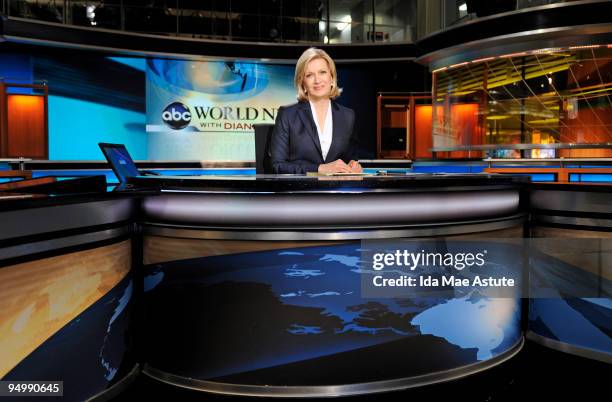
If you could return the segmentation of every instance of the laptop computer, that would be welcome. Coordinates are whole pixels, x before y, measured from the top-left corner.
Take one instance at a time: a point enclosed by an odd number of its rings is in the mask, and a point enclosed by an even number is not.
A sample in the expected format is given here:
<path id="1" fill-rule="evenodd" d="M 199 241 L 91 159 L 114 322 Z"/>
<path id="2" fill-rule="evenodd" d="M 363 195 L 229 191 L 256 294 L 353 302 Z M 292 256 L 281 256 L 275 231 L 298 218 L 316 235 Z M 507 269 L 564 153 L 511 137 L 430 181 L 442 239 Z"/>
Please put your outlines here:
<path id="1" fill-rule="evenodd" d="M 158 173 L 147 171 L 139 171 L 124 144 L 100 143 L 98 145 L 105 156 L 113 171 L 121 184 L 126 184 L 129 178 L 141 175 L 158 175 Z"/>

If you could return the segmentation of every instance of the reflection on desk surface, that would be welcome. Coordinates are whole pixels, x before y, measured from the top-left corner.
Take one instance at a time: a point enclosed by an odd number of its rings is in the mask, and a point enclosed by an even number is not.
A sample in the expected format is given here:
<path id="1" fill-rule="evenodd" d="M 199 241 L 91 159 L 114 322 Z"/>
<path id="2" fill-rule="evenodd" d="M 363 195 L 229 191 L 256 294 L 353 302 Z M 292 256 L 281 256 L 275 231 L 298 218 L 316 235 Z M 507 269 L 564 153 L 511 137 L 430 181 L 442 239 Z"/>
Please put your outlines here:
<path id="1" fill-rule="evenodd" d="M 6 194 L 0 193 L 0 201 L 6 200 L 23 199 L 28 199 L 38 197 L 43 197 L 42 195 L 36 194 Z"/>
<path id="2" fill-rule="evenodd" d="M 129 179 L 129 183 L 140 189 L 153 188 L 163 191 L 173 190 L 178 191 L 200 191 L 209 192 L 213 191 L 230 192 L 281 192 L 286 193 L 322 191 L 381 192 L 391 192 L 420 191 L 434 187 L 441 188 L 451 188 L 457 190 L 466 186 L 483 190 L 495 186 L 519 186 L 529 182 L 529 178 L 521 175 L 501 175 L 462 173 L 408 173 L 400 175 L 330 176 L 284 175 L 243 175 L 169 176 L 138 176 Z"/>
<path id="3" fill-rule="evenodd" d="M 29 179 L 25 180 L 13 181 L 0 184 L 0 191 L 7 191 L 29 187 L 31 187 L 46 184 L 51 184 L 61 179 L 54 177 L 41 177 L 39 178 Z"/>
<path id="4" fill-rule="evenodd" d="M 341 178 L 352 177 L 358 180 L 365 178 L 371 179 L 386 178 L 413 178 L 417 177 L 421 178 L 432 177 L 464 177 L 489 176 L 492 174 L 486 172 L 472 173 L 452 173 L 430 172 L 406 172 L 380 171 L 376 173 L 340 173 L 326 174 L 310 173 L 306 175 L 300 174 L 267 174 L 245 175 L 179 175 L 136 176 L 135 178 L 139 180 L 157 181 L 165 179 L 168 180 L 174 180 L 178 179 L 192 181 L 216 181 L 220 180 L 235 181 L 279 180 L 310 180 L 324 178 Z"/>

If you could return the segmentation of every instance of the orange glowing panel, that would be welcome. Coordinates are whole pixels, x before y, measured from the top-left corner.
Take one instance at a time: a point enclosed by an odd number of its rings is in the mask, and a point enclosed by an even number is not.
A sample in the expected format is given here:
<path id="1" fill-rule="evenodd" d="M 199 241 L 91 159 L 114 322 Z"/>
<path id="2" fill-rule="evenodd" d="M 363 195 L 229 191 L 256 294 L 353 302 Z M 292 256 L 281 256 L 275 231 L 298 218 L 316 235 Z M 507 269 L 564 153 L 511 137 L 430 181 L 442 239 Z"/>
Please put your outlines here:
<path id="1" fill-rule="evenodd" d="M 415 108 L 415 158 L 431 158 L 432 154 L 429 150 L 432 146 L 432 112 L 433 110 L 431 105 L 417 105 Z"/>
<path id="2" fill-rule="evenodd" d="M 562 121 L 560 136 L 560 142 L 565 143 L 607 143 L 612 142 L 612 107 L 604 107 L 590 108 L 584 107 L 578 110 L 572 116 L 568 113 Z M 561 149 L 558 156 L 565 157 L 612 157 L 612 149 Z"/>
<path id="3" fill-rule="evenodd" d="M 7 121 L 8 128 L 7 132 L 8 136 L 8 157 L 21 157 L 46 158 L 47 152 L 45 102 L 44 96 L 30 95 L 7 95 L 8 116 Z"/>
<path id="4" fill-rule="evenodd" d="M 436 123 L 438 127 L 444 127 L 448 140 L 445 144 L 457 146 L 482 145 L 482 128 L 479 123 L 479 104 L 476 103 L 450 104 L 450 117 L 445 115 L 446 109 L 442 106 L 436 106 Z M 482 158 L 482 151 L 453 151 L 451 152 L 441 152 L 437 153 L 437 157 L 442 158 Z"/>

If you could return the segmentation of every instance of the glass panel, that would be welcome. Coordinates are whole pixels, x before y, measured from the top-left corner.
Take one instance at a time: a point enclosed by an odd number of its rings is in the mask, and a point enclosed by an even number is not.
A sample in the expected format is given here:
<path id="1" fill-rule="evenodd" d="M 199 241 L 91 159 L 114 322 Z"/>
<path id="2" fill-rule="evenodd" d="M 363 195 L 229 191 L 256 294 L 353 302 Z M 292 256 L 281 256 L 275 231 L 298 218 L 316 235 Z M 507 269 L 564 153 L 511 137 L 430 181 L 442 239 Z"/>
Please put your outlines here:
<path id="1" fill-rule="evenodd" d="M 372 0 L 345 0 L 341 2 L 302 0 L 291 1 L 287 0 L 234 0 L 230 1 L 216 0 L 168 0 L 164 1 L 142 0 L 47 0 L 38 2 L 23 0 L 8 0 L 1 3 L 9 15 L 84 26 L 168 35 L 177 35 L 194 38 L 301 43 L 360 43 L 375 39 L 372 17 Z M 386 30 L 378 40 L 408 40 L 413 37 L 412 27 L 381 15 L 379 25 Z M 379 1 L 380 12 L 402 13 L 405 8 L 416 7 L 416 0 L 398 1 Z M 326 20 L 329 15 L 332 20 L 331 24 Z"/>
<path id="2" fill-rule="evenodd" d="M 255 13 L 236 13 L 231 20 L 231 24 L 232 40 L 247 41 L 259 41 L 260 33 L 260 17 Z"/>
<path id="3" fill-rule="evenodd" d="M 209 10 L 203 10 L 188 8 L 190 9 L 179 9 L 179 31 L 181 35 L 188 36 L 195 38 L 209 38 L 212 36 L 213 28 L 213 13 Z"/>
<path id="4" fill-rule="evenodd" d="M 341 43 L 351 43 L 351 39 L 353 30 L 353 24 L 351 21 L 350 16 L 347 15 L 341 19 L 330 19 L 330 35 L 328 43 L 332 44 Z M 357 24 L 354 25 L 357 26 Z"/>
<path id="5" fill-rule="evenodd" d="M 96 26 L 97 23 L 96 18 L 96 9 L 102 6 L 102 1 L 92 1 L 88 2 L 84 1 L 71 1 L 69 4 L 69 12 L 67 15 L 67 22 L 71 24 L 82 26 L 90 26 L 88 27 Z"/>
<path id="6" fill-rule="evenodd" d="M 280 27 L 281 25 L 281 21 L 280 17 L 272 15 L 261 15 L 260 20 L 260 30 L 261 34 L 260 39 L 266 42 L 275 42 L 281 40 L 281 31 Z"/>
<path id="7" fill-rule="evenodd" d="M 146 6 L 127 6 L 125 9 L 125 29 L 129 31 L 143 32 L 159 34 L 170 34 L 176 32 L 176 11 L 166 8 Z"/>
<path id="8" fill-rule="evenodd" d="M 591 47 L 585 46 L 566 49 L 544 49 L 539 51 L 478 60 L 454 66 L 434 73 L 435 106 L 434 110 L 433 141 L 434 147 L 491 144 L 520 144 L 591 143 L 595 144 L 612 142 L 612 49 L 602 46 Z M 514 158 L 521 157 L 545 158 L 552 157 L 595 157 L 612 156 L 612 149 L 531 149 L 522 151 L 516 150 L 500 150 L 493 156 Z M 466 157 L 466 152 L 452 152 L 441 157 Z M 478 153 L 472 152 L 469 157 L 479 157 Z"/>
<path id="9" fill-rule="evenodd" d="M 244 14 L 257 15 L 259 12 L 259 0 L 232 0 L 230 3 L 232 12 Z"/>
<path id="10" fill-rule="evenodd" d="M 232 16 L 229 11 L 215 9 L 213 16 L 213 35 L 217 37 L 217 39 L 226 39 L 230 34 L 230 23 Z"/>
<path id="11" fill-rule="evenodd" d="M 260 13 L 266 15 L 275 15 L 279 16 L 281 13 L 281 6 L 282 2 L 279 0 L 270 0 L 266 1 L 260 1 Z"/>
<path id="12" fill-rule="evenodd" d="M 89 25 L 98 28 L 117 29 L 121 29 L 121 7 L 118 5 L 111 5 L 104 3 L 102 3 L 95 7 L 89 4 L 85 6 L 85 18 L 86 20 L 84 25 Z"/>
<path id="13" fill-rule="evenodd" d="M 10 16 L 14 17 L 38 19 L 39 20 L 54 22 L 63 22 L 63 1 L 38 2 L 30 2 L 23 0 L 13 0 L 6 3 L 2 2 L 3 9 Z"/>
<path id="14" fill-rule="evenodd" d="M 318 27 L 318 36 L 316 42 L 325 43 L 329 43 L 328 32 L 328 28 L 329 24 L 327 18 L 329 9 L 327 8 L 328 2 L 324 1 L 320 1 L 317 16 L 319 20 Z"/>
<path id="15" fill-rule="evenodd" d="M 371 0 L 354 1 L 353 0 L 339 2 L 329 2 L 330 9 L 329 12 L 329 43 L 357 43 L 364 42 L 366 34 L 363 23 L 364 19 L 369 17 L 371 21 L 372 9 Z M 324 19 L 327 16 L 323 15 Z"/>
<path id="16" fill-rule="evenodd" d="M 329 36 L 328 43 L 361 43 L 370 41 L 415 41 L 417 23 L 428 25 L 437 18 L 441 23 L 425 32 L 420 28 L 421 35 L 471 19 L 513 10 L 562 2 L 562 0 L 507 0 L 490 2 L 471 0 L 443 0 L 439 2 L 418 2 L 414 0 L 344 0 L 340 1 L 282 0 L 231 0 L 167 0 L 163 1 L 145 0 L 66 1 L 62 0 L 31 1 L 27 0 L 8 0 L 2 3 L 9 16 L 28 18 L 79 25 L 172 35 L 178 33 L 197 38 L 217 38 L 247 40 L 302 42 L 325 42 L 325 36 Z M 328 13 L 331 20 L 329 30 L 326 21 Z M 417 11 L 422 11 L 418 22 Z M 375 3 L 375 12 L 371 9 Z M 329 3 L 330 10 L 325 9 Z"/>
<path id="17" fill-rule="evenodd" d="M 48 2 L 37 2 L 29 5 L 31 13 L 33 14 L 33 18 L 39 19 L 40 20 L 59 23 L 63 22 L 63 18 L 64 6 L 63 1 L 50 1 Z"/>
<path id="18" fill-rule="evenodd" d="M 384 1 L 376 1 L 375 15 L 376 17 L 376 41 L 392 42 L 407 41 L 414 41 L 416 32 L 416 1 L 396 0 L 386 0 Z"/>

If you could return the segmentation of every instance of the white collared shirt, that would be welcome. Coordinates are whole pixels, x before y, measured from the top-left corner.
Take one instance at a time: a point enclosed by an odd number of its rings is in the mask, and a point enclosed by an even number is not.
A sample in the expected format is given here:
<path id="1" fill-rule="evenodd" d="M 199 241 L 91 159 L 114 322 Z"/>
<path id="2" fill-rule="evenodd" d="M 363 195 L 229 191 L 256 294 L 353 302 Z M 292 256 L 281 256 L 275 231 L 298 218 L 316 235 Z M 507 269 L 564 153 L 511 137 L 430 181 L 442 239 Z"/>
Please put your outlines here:
<path id="1" fill-rule="evenodd" d="M 332 117 L 331 100 L 328 104 L 328 108 L 324 124 L 323 131 L 319 125 L 316 110 L 314 104 L 310 101 L 309 101 L 314 121 L 316 126 L 322 153 L 323 160 L 325 160 L 331 145 L 333 134 L 333 124 Z"/>

